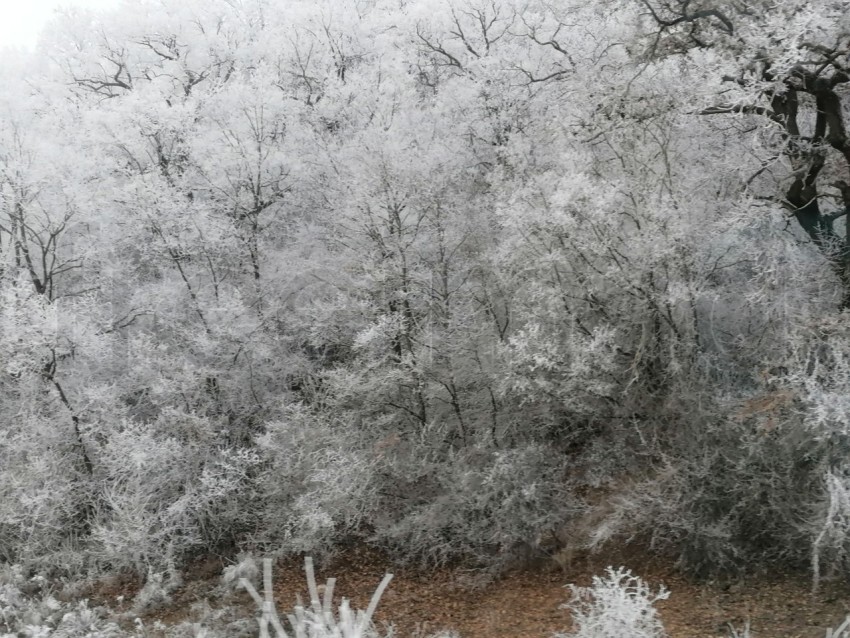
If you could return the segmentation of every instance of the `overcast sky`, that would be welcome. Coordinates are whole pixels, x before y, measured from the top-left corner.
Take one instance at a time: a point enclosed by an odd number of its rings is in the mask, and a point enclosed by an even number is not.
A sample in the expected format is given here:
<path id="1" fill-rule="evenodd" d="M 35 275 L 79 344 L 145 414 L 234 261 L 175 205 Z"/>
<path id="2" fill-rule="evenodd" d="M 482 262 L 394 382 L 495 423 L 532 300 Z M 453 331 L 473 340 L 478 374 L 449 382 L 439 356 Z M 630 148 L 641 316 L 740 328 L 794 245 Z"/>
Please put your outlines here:
<path id="1" fill-rule="evenodd" d="M 11 46 L 29 48 L 34 46 L 42 28 L 52 15 L 56 7 L 72 5 L 97 9 L 116 7 L 121 0 L 0 0 L 0 48 Z"/>

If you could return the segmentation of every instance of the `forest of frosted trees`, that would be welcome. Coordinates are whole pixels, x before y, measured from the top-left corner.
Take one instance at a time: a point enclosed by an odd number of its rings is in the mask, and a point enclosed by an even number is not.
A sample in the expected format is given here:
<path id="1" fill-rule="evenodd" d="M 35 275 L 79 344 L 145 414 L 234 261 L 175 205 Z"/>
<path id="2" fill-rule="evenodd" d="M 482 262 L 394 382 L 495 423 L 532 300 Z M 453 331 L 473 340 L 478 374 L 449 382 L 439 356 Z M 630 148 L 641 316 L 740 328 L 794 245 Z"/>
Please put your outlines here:
<path id="1" fill-rule="evenodd" d="M 109 14 L 70 9 L 55 19 L 33 53 L 3 60 L 0 76 L 0 561 L 55 575 L 126 569 L 142 574 L 207 553 L 329 554 L 354 541 L 368 543 L 403 561 L 432 565 L 458 560 L 495 570 L 531 557 L 634 541 L 675 559 L 684 572 L 701 576 L 773 565 L 803 567 L 817 580 L 850 569 L 850 150 L 850 12 L 844 0 L 136 0 Z"/>

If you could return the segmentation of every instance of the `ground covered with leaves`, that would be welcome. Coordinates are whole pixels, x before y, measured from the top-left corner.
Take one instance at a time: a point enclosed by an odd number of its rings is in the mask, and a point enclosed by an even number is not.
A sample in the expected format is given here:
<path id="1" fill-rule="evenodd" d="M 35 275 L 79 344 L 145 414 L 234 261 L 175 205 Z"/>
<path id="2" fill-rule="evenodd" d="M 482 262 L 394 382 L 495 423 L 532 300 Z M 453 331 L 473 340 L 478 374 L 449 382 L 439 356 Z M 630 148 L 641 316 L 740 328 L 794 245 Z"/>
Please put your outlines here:
<path id="1" fill-rule="evenodd" d="M 610 563 L 625 565 L 655 589 L 663 584 L 672 594 L 657 605 L 667 634 L 673 638 L 704 638 L 743 635 L 747 625 L 753 638 L 821 638 L 850 613 L 850 584 L 839 581 L 825 582 L 815 596 L 811 592 L 811 579 L 804 573 L 776 573 L 755 575 L 739 580 L 695 583 L 680 576 L 670 562 L 642 552 L 588 556 L 577 559 L 569 570 L 545 563 L 510 571 L 496 579 L 459 567 L 426 570 L 394 567 L 384 556 L 359 548 L 318 566 L 318 581 L 336 576 L 336 599 L 349 598 L 354 608 L 365 609 L 375 588 L 388 570 L 395 574 L 375 617 L 378 628 L 393 625 L 396 636 L 424 638 L 445 631 L 455 631 L 462 638 L 522 638 L 541 637 L 571 630 L 571 612 L 563 607 L 572 594 L 565 584 L 590 585 L 593 576 L 602 574 Z M 219 586 L 223 562 L 211 559 L 194 563 L 183 584 L 172 594 L 170 602 L 140 616 L 148 636 L 166 635 L 165 627 L 234 623 L 242 617 L 245 630 L 255 627 L 247 620 L 256 617 L 256 607 L 248 595 L 240 591 L 223 595 Z M 292 609 L 297 599 L 308 600 L 303 564 L 296 559 L 278 562 L 275 571 L 275 599 L 280 610 Z M 89 593 L 93 605 L 106 605 L 117 612 L 128 611 L 139 587 L 128 581 L 115 580 L 96 584 Z"/>

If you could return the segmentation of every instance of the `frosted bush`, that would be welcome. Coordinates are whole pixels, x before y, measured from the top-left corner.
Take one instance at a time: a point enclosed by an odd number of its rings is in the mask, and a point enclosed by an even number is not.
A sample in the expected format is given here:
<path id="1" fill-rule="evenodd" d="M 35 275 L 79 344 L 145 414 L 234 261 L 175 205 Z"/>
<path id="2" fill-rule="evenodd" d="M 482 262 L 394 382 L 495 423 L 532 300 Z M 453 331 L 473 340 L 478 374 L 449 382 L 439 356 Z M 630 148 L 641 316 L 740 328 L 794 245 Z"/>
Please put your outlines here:
<path id="1" fill-rule="evenodd" d="M 564 458 L 541 444 L 529 444 L 506 450 L 493 450 L 483 443 L 455 454 L 448 460 L 439 460 L 422 448 L 414 449 L 408 456 L 396 459 L 390 468 L 384 493 L 400 495 L 394 502 L 395 516 L 386 516 L 376 527 L 376 540 L 395 551 L 403 559 L 419 558 L 425 563 L 440 564 L 459 557 L 474 557 L 481 564 L 498 569 L 521 557 L 519 551 L 532 546 L 543 530 L 558 527 L 576 509 L 576 499 L 568 492 L 563 479 L 566 470 Z"/>
<path id="2" fill-rule="evenodd" d="M 221 584 L 224 589 L 234 589 L 243 579 L 255 585 L 259 582 L 259 569 L 253 557 L 249 554 L 240 554 L 237 558 L 237 562 L 225 568 L 222 573 Z"/>
<path id="3" fill-rule="evenodd" d="M 80 527 L 91 487 L 81 467 L 79 451 L 68 440 L 69 425 L 59 420 L 47 420 L 34 416 L 21 419 L 0 435 L 0 559 L 11 562 L 39 562 L 50 565 L 50 556 L 63 547 Z"/>
<path id="4" fill-rule="evenodd" d="M 846 469 L 841 473 L 829 471 L 825 476 L 826 490 L 826 510 L 816 532 L 812 545 L 812 559 L 813 591 L 817 591 L 820 584 L 824 559 L 829 559 L 829 570 L 832 574 L 847 565 L 848 536 L 850 538 L 850 481 Z"/>
<path id="5" fill-rule="evenodd" d="M 102 608 L 91 609 L 86 601 L 80 601 L 73 605 L 61 603 L 51 596 L 33 597 L 28 596 L 20 589 L 27 584 L 21 571 L 16 565 L 0 572 L 0 638 L 23 637 L 32 638 L 50 636 L 56 638 L 117 638 L 124 635 L 116 624 L 107 618 Z"/>
<path id="6" fill-rule="evenodd" d="M 170 574 L 166 574 L 159 572 L 149 571 L 144 585 L 135 597 L 133 603 L 133 611 L 138 614 L 151 609 L 163 606 L 171 602 L 171 594 L 181 583 L 179 576 L 173 569 Z"/>
<path id="7" fill-rule="evenodd" d="M 258 439 L 259 451 L 267 463 L 258 479 L 262 495 L 266 541 L 285 552 L 329 552 L 335 543 L 356 531 L 374 510 L 376 502 L 375 465 L 374 453 L 359 439 L 348 424 L 320 418 L 298 405 L 287 410 L 286 418 L 268 423 L 265 434 Z"/>
<path id="8" fill-rule="evenodd" d="M 89 608 L 87 601 L 81 601 L 77 606 L 75 610 L 65 613 L 54 633 L 50 634 L 56 638 L 118 638 L 124 634 L 116 624 L 103 618 L 99 610 Z"/>
<path id="9" fill-rule="evenodd" d="M 571 610 L 576 628 L 572 634 L 558 634 L 558 638 L 662 638 L 666 634 L 654 604 L 669 597 L 669 593 L 662 585 L 656 593 L 641 579 L 622 567 L 615 569 L 608 567 L 604 577 L 594 576 L 592 587 L 586 588 L 570 585 L 573 597 L 570 603 L 563 605 Z"/>
<path id="10" fill-rule="evenodd" d="M 260 462 L 259 456 L 251 450 L 223 446 L 217 439 L 209 420 L 171 410 L 151 424 L 123 423 L 100 450 L 99 463 L 103 469 L 101 500 L 105 505 L 92 530 L 94 549 L 101 559 L 113 567 L 130 567 L 143 574 L 151 567 L 161 569 L 169 559 L 178 561 L 191 548 L 201 546 L 212 548 L 223 545 L 244 529 L 255 514 L 251 506 L 253 471 Z"/>

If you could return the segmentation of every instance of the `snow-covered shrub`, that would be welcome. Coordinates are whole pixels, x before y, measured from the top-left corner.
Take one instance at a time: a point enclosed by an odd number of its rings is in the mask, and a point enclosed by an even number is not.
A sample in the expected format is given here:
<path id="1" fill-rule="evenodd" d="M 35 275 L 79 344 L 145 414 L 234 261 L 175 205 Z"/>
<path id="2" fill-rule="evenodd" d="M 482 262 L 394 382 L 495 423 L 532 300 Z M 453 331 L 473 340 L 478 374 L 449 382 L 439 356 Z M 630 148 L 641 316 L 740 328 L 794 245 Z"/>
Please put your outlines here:
<path id="1" fill-rule="evenodd" d="M 761 431 L 751 423 L 730 422 L 709 414 L 701 415 L 695 407 L 689 423 L 681 425 L 680 431 L 668 437 L 665 458 L 653 471 L 635 476 L 609 503 L 609 515 L 598 522 L 606 541 L 637 536 L 650 542 L 655 551 L 668 553 L 677 559 L 680 568 L 699 578 L 722 572 L 732 573 L 747 569 L 755 564 L 805 564 L 809 557 L 812 528 L 806 521 L 812 516 L 813 503 L 820 501 L 823 487 L 819 466 L 825 452 L 823 444 L 812 440 L 798 428 L 782 426 L 771 432 Z"/>
<path id="2" fill-rule="evenodd" d="M 26 609 L 25 604 L 25 599 L 18 586 L 23 579 L 19 566 L 12 566 L 14 567 L 4 569 L 4 576 L 2 584 L 0 584 L 0 620 L 2 620 L 0 627 L 4 632 L 10 632 L 21 622 L 21 618 Z"/>
<path id="3" fill-rule="evenodd" d="M 826 444 L 813 438 L 786 415 L 773 415 L 781 425 L 766 431 L 756 419 L 737 418 L 735 407 L 719 405 L 706 398 L 699 405 L 689 404 L 688 409 L 653 423 L 633 425 L 646 434 L 646 445 L 637 440 L 634 447 L 651 459 L 658 454 L 650 467 L 632 473 L 609 503 L 608 516 L 600 520 L 595 535 L 604 541 L 637 537 L 649 541 L 656 551 L 668 552 L 677 558 L 679 567 L 699 578 L 714 573 L 746 570 L 757 564 L 805 564 L 812 533 L 813 505 L 822 501 L 824 463 L 831 455 Z M 659 448 L 658 433 L 665 432 L 664 448 Z"/>
<path id="4" fill-rule="evenodd" d="M 666 634 L 654 604 L 669 597 L 669 592 L 662 586 L 654 592 L 643 580 L 622 567 L 615 569 L 608 567 L 605 576 L 594 576 L 592 586 L 585 588 L 569 585 L 573 595 L 571 602 L 563 605 L 571 610 L 576 628 L 571 634 L 557 634 L 561 638 L 663 638 Z"/>
<path id="5" fill-rule="evenodd" d="M 71 421 L 33 416 L 20 416 L 15 422 L 3 427 L 0 439 L 0 560 L 8 562 L 26 562 L 58 566 L 50 557 L 61 551 L 73 551 L 70 545 L 80 546 L 74 539 L 85 526 L 87 508 L 91 501 L 91 483 L 84 466 L 78 446 L 74 445 Z"/>
<path id="6" fill-rule="evenodd" d="M 38 293 L 22 271 L 6 269 L 7 263 L 0 258 L 0 353 L 0 561 L 39 563 L 61 570 L 66 565 L 55 559 L 55 552 L 74 553 L 79 547 L 79 538 L 85 534 L 93 490 L 88 453 L 79 431 L 79 422 L 69 410 L 57 376 L 57 361 L 71 356 L 68 335 L 74 329 L 62 321 L 63 315 L 45 296 Z M 2 192 L 0 200 L 5 202 L 6 191 Z"/>
<path id="7" fill-rule="evenodd" d="M 57 638 L 118 638 L 126 634 L 115 623 L 104 618 L 103 610 L 90 609 L 86 601 L 82 601 L 77 604 L 75 609 L 64 614 L 55 631 L 51 635 Z"/>
<path id="8" fill-rule="evenodd" d="M 165 605 L 171 601 L 171 594 L 182 582 L 179 573 L 172 568 L 169 572 L 155 572 L 149 569 L 145 583 L 134 598 L 132 610 L 138 614 Z"/>
<path id="9" fill-rule="evenodd" d="M 684 568 L 701 575 L 714 571 L 739 570 L 755 564 L 778 563 L 812 567 L 815 587 L 821 576 L 847 572 L 850 547 L 850 485 L 846 460 L 850 447 L 850 434 L 846 425 L 850 416 L 845 398 L 850 392 L 847 317 L 828 321 L 802 316 L 789 319 L 782 334 L 773 334 L 772 360 L 780 362 L 768 368 L 768 353 L 744 344 L 738 356 L 765 361 L 765 368 L 735 390 L 719 391 L 728 381 L 711 369 L 702 375 L 704 388 L 713 388 L 710 394 L 683 385 L 675 400 L 668 401 L 664 456 L 665 469 L 632 489 L 628 498 L 619 501 L 630 513 L 623 518 L 646 533 L 659 546 L 675 549 Z"/>
<path id="10" fill-rule="evenodd" d="M 221 586 L 226 590 L 234 589 L 237 586 L 244 580 L 256 586 L 259 581 L 259 568 L 251 554 L 242 553 L 237 557 L 237 561 L 233 564 L 226 567 L 223 571 L 221 578 Z"/>
<path id="11" fill-rule="evenodd" d="M 845 312 L 838 316 L 813 318 L 790 334 L 789 354 L 785 374 L 781 380 L 784 391 L 792 396 L 798 413 L 797 427 L 804 442 L 798 449 L 796 463 L 806 467 L 815 486 L 811 506 L 806 513 L 804 526 L 809 535 L 814 589 L 818 587 L 822 576 L 846 575 L 850 569 L 850 465 L 847 460 L 850 449 L 850 336 L 850 315 Z"/>
<path id="12" fill-rule="evenodd" d="M 246 447 L 215 446 L 211 460 L 206 462 L 196 480 L 194 491 L 193 518 L 201 543 L 205 548 L 229 547 L 235 545 L 243 535 L 254 530 L 262 505 L 258 500 L 260 494 L 257 479 L 264 460 L 257 449 Z"/>
<path id="13" fill-rule="evenodd" d="M 265 462 L 257 483 L 262 495 L 262 527 L 265 541 L 283 552 L 304 552 L 325 553 L 332 550 L 334 543 L 357 531 L 373 512 L 376 504 L 375 455 L 351 425 L 311 413 L 307 408 L 296 404 L 287 410 L 284 418 L 268 423 L 265 433 L 258 438 L 258 449 Z"/>
<path id="14" fill-rule="evenodd" d="M 402 455 L 387 465 L 389 478 L 382 492 L 387 496 L 395 496 L 395 502 L 385 498 L 383 516 L 375 521 L 375 540 L 394 550 L 402 560 L 420 560 L 437 565 L 456 558 L 473 558 L 483 565 L 494 566 L 526 557 L 519 553 L 532 546 L 542 530 L 554 528 L 570 517 L 576 507 L 576 500 L 567 490 L 565 458 L 544 445 L 531 443 L 511 449 L 499 450 L 485 444 L 459 451 L 443 461 L 420 447 L 417 454 Z"/>
<path id="15" fill-rule="evenodd" d="M 73 604 L 61 603 L 49 594 L 27 595 L 22 591 L 32 584 L 26 580 L 19 566 L 4 567 L 0 579 L 0 637 L 22 636 L 34 638 L 52 636 L 56 638 L 116 638 L 125 635 L 114 622 L 109 619 L 105 610 L 90 608 L 88 602 L 84 600 Z"/>
<path id="16" fill-rule="evenodd" d="M 841 468 L 841 471 L 827 471 L 825 478 L 825 495 L 824 499 L 825 509 L 815 529 L 815 534 L 812 543 L 812 560 L 813 590 L 817 591 L 821 580 L 824 563 L 828 563 L 829 575 L 848 569 L 850 563 L 848 563 L 850 547 L 850 479 L 846 468 Z"/>
<path id="17" fill-rule="evenodd" d="M 745 570 L 755 565 L 832 565 L 831 570 L 846 569 L 847 538 L 842 494 L 847 453 L 850 447 L 841 400 L 835 396 L 848 392 L 846 370 L 841 364 L 846 337 L 826 337 L 822 328 L 813 333 L 796 318 L 784 335 L 774 334 L 771 351 L 743 342 L 734 355 L 740 365 L 737 370 L 724 367 L 716 356 L 700 358 L 688 371 L 671 380 L 670 395 L 663 406 L 655 407 L 651 418 L 630 420 L 624 428 L 612 428 L 605 437 L 613 443 L 632 441 L 631 459 L 644 467 L 630 471 L 630 481 L 612 502 L 611 515 L 606 522 L 608 538 L 641 536 L 658 548 L 672 552 L 684 570 L 701 577 L 713 572 Z M 590 445 L 582 453 L 581 464 L 595 469 L 603 485 L 618 481 L 615 467 L 609 445 Z"/>
<path id="18" fill-rule="evenodd" d="M 155 572 L 163 569 L 169 561 L 179 561 L 191 548 L 219 546 L 241 532 L 255 513 L 252 506 L 253 473 L 260 459 L 252 450 L 227 448 L 220 441 L 213 423 L 204 417 L 168 410 L 154 422 L 146 424 L 127 422 L 116 428 L 100 451 L 98 462 L 104 475 L 100 477 L 102 507 L 92 531 L 96 555 L 114 568 L 130 567 L 143 574 L 153 567 Z"/>

